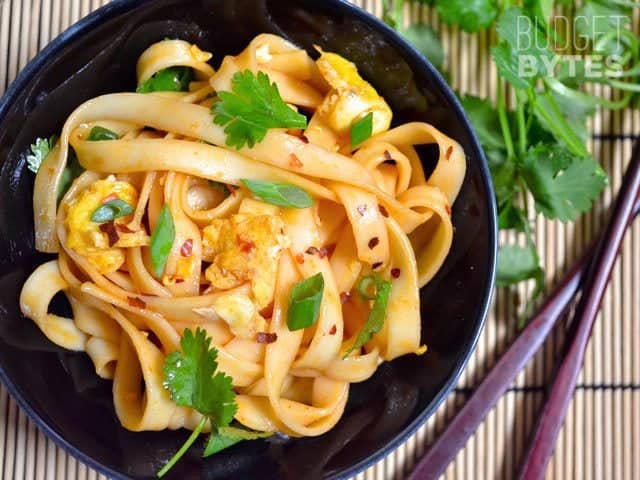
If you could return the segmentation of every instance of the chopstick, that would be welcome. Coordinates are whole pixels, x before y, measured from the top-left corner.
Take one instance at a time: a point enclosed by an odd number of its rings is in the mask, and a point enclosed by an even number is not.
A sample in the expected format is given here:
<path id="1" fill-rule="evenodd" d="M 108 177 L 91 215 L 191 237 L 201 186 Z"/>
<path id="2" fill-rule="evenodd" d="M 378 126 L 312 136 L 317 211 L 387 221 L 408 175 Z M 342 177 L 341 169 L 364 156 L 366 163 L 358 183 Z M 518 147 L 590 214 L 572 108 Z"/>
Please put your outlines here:
<path id="1" fill-rule="evenodd" d="M 597 246 L 593 260 L 586 275 L 581 297 L 575 310 L 573 324 L 568 337 L 568 347 L 558 369 L 540 415 L 529 447 L 522 463 L 519 478 L 525 480 L 541 479 L 553 452 L 558 434 L 562 426 L 582 365 L 594 322 L 596 318 L 627 228 L 633 218 L 634 202 L 640 190 L 640 142 L 635 148 L 631 161 L 628 167 L 609 222 Z"/>
<path id="2" fill-rule="evenodd" d="M 525 328 L 521 332 L 490 371 L 455 417 L 447 426 L 414 469 L 407 480 L 426 480 L 439 478 L 457 454 L 527 363 L 537 351 L 557 321 L 561 318 L 576 295 L 588 263 L 593 257 L 595 243 L 569 271 L 562 282 L 557 286 Z M 640 199 L 637 199 L 633 211 L 633 215 L 640 213 Z M 637 146 L 631 163 L 636 162 L 640 155 Z M 599 238 L 605 238 L 603 233 Z"/>

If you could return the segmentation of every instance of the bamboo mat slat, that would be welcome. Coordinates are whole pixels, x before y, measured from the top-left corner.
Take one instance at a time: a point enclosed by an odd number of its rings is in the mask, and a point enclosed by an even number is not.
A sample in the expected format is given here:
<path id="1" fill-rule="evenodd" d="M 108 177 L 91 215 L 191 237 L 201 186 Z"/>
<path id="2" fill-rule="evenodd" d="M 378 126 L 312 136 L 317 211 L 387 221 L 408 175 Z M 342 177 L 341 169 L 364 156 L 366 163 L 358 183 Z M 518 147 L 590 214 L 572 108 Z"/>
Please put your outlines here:
<path id="1" fill-rule="evenodd" d="M 637 222 L 625 241 L 588 348 L 582 373 L 552 460 L 547 471 L 547 478 L 557 480 L 579 479 L 590 480 L 613 479 L 632 480 L 640 477 L 640 226 Z M 443 476 L 447 480 L 488 480 L 513 478 L 553 368 L 553 363 L 563 344 L 564 332 L 560 327 L 500 401 Z M 640 135 L 640 111 L 630 112 L 599 112 L 590 124 L 592 136 L 589 147 L 610 174 L 611 183 L 595 208 L 573 226 L 537 220 L 537 240 L 549 287 L 554 285 L 602 226 L 609 206 L 618 188 L 635 139 Z M 493 308 L 474 355 L 455 389 L 432 418 L 409 440 L 373 467 L 354 478 L 358 480 L 402 480 L 517 333 L 515 305 L 518 297 L 530 293 L 528 284 L 515 293 L 497 292 Z M 0 0 L 0 94 L 34 55 L 58 34 L 108 0 Z M 34 427 L 4 389 L 0 386 L 0 477 L 4 479 L 57 479 L 92 480 L 105 478 L 66 454 Z M 407 8 L 407 22 L 420 18 L 437 26 L 444 35 L 444 45 L 448 55 L 445 67 L 451 74 L 451 83 L 459 92 L 487 96 L 494 95 L 497 75 L 489 60 L 488 47 L 493 39 L 489 33 L 471 36 L 453 27 L 439 25 L 436 13 L 422 7 Z M 381 0 L 366 0 L 353 2 L 380 16 Z M 517 237 L 503 233 L 503 239 L 513 242 Z M 635 16 L 636 31 L 640 30 L 640 17 Z"/>

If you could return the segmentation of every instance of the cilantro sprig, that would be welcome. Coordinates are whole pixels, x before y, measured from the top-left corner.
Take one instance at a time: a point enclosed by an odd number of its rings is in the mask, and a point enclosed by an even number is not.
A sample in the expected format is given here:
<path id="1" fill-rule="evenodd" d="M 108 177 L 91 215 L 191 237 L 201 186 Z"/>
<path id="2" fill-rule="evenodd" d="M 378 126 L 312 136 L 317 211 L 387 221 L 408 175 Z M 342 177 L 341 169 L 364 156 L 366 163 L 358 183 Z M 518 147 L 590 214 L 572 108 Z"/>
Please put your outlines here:
<path id="1" fill-rule="evenodd" d="M 264 139 L 268 130 L 274 128 L 306 128 L 307 120 L 305 116 L 297 112 L 286 104 L 280 95 L 277 85 L 271 82 L 267 74 L 260 72 L 256 74 L 249 70 L 234 73 L 231 81 L 232 91 L 221 91 L 216 93 L 221 100 L 212 105 L 212 112 L 214 116 L 214 123 L 225 127 L 226 139 L 226 144 L 237 149 L 242 149 L 247 144 L 250 148 Z"/>
<path id="2" fill-rule="evenodd" d="M 237 406 L 235 402 L 235 393 L 232 386 L 232 378 L 218 371 L 217 354 L 215 347 L 211 347 L 211 339 L 203 329 L 197 328 L 195 333 L 185 328 L 181 341 L 182 352 L 174 352 L 166 357 L 164 368 L 164 387 L 170 391 L 172 400 L 179 406 L 189 407 L 198 411 L 203 416 L 191 435 L 180 449 L 158 473 L 158 477 L 162 477 L 173 467 L 196 440 L 206 424 L 210 422 L 211 432 L 208 443 L 214 442 L 211 438 L 217 436 L 219 430 L 228 427 L 237 411 Z M 209 446 L 205 451 L 205 456 L 220 450 Z"/>
<path id="3" fill-rule="evenodd" d="M 41 164 L 53 148 L 57 140 L 57 135 L 53 135 L 47 139 L 48 138 L 37 138 L 34 144 L 30 145 L 30 152 L 26 155 L 27 164 L 27 168 L 34 173 L 37 173 Z"/>
<path id="4" fill-rule="evenodd" d="M 499 227 L 504 230 L 516 230 L 524 240 L 524 246 L 509 244 L 501 245 L 498 258 L 498 286 L 507 287 L 532 279 L 536 286 L 520 317 L 525 318 L 543 289 L 544 275 L 536 245 L 533 219 L 537 214 L 554 221 L 573 222 L 591 207 L 607 183 L 606 174 L 587 149 L 588 130 L 585 123 L 598 107 L 614 109 L 640 105 L 640 37 L 630 28 L 636 2 L 591 0 L 580 2 L 563 0 L 383 0 L 383 19 L 419 49 L 437 66 L 442 66 L 444 55 L 439 40 L 427 26 L 421 23 L 405 28 L 403 14 L 407 3 L 427 4 L 437 9 L 441 20 L 469 33 L 487 29 L 495 30 L 495 42 L 491 47 L 491 56 L 499 75 L 495 91 L 487 98 L 466 95 L 461 100 L 487 156 L 496 194 Z M 602 76 L 589 75 L 589 60 L 563 56 L 564 51 L 554 49 L 554 45 L 566 45 L 565 32 L 556 29 L 552 20 L 554 7 L 560 4 L 571 7 L 580 39 L 591 42 L 587 54 L 617 59 L 619 64 L 604 69 Z M 585 93 L 585 87 L 594 82 L 610 87 L 614 93 L 609 99 Z M 527 64 L 527 76 L 521 74 L 519 61 L 524 58 Z"/>

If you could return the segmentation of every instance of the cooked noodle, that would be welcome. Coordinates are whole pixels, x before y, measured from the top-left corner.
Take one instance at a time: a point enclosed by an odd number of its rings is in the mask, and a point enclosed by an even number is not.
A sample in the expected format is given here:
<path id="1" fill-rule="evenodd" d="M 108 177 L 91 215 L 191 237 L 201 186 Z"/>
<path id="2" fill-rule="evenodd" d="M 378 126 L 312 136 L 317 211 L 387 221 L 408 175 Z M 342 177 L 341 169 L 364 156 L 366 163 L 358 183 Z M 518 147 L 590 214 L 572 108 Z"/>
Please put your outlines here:
<path id="1" fill-rule="evenodd" d="M 212 56 L 181 40 L 166 40 L 150 46 L 136 65 L 139 85 L 166 67 L 189 67 L 195 73 L 187 92 L 117 93 L 94 98 L 80 105 L 66 120 L 59 141 L 41 165 L 36 178 L 34 198 L 35 237 L 38 250 L 57 254 L 57 258 L 38 267 L 25 284 L 20 299 L 22 311 L 58 346 L 88 353 L 100 377 L 113 380 L 114 407 L 122 426 L 133 431 L 194 428 L 202 417 L 194 410 L 176 406 L 163 384 L 163 361 L 168 354 L 179 349 L 183 329 L 204 328 L 218 352 L 219 368 L 233 378 L 238 410 L 235 419 L 250 429 L 300 436 L 319 435 L 331 429 L 342 416 L 351 383 L 367 380 L 382 361 L 426 351 L 420 344 L 419 289 L 431 280 L 443 263 L 452 244 L 451 208 L 465 175 L 465 154 L 456 142 L 426 123 L 412 122 L 389 129 L 392 114 L 381 97 L 365 97 L 373 102 L 355 113 L 349 99 L 354 72 L 330 68 L 341 60 L 326 53 L 315 63 L 305 51 L 274 35 L 257 36 L 240 55 L 226 57 L 217 72 L 207 62 Z M 246 70 L 265 72 L 276 83 L 283 100 L 311 117 L 306 131 L 270 129 L 263 141 L 237 150 L 227 147 L 224 127 L 213 123 L 210 109 L 218 91 L 230 91 L 233 74 Z M 355 293 L 358 280 L 374 271 L 392 284 L 383 327 L 368 343 L 347 355 L 372 306 Z M 321 272 L 325 283 L 318 321 L 310 327 L 290 332 L 286 317 L 292 285 Z M 299 209 L 270 205 L 252 195 L 240 179 L 287 183 L 301 188 L 314 198 L 313 207 Z M 153 268 L 148 245 L 165 204 L 175 224 L 175 238 L 160 276 Z M 91 225 L 90 212 L 114 192 L 133 206 L 133 213 L 115 222 L 115 234 Z M 373 135 L 355 150 L 350 146 L 348 126 L 365 111 L 374 112 Z M 84 171 L 58 202 L 58 186 L 73 148 Z M 435 143 L 440 153 L 435 169 L 427 179 L 414 146 Z M 70 301 L 73 314 L 69 319 L 48 312 L 49 301 L 62 290 Z M 87 135 L 96 124 L 119 134 L 118 140 L 90 141 Z M 256 340 L 262 333 L 277 334 L 270 344 Z"/>

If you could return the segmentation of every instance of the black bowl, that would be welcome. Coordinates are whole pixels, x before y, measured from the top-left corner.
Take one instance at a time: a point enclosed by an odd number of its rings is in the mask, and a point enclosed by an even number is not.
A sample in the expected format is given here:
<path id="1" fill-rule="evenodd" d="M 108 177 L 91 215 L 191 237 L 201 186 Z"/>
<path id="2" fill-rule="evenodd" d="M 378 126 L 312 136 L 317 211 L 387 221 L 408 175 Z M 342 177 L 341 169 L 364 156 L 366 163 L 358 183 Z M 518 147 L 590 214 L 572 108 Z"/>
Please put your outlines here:
<path id="1" fill-rule="evenodd" d="M 425 356 L 409 356 L 382 365 L 372 379 L 352 387 L 345 415 L 332 431 L 320 437 L 289 441 L 275 436 L 267 440 L 242 443 L 204 461 L 193 451 L 172 470 L 173 479 L 216 478 L 345 478 L 356 474 L 396 447 L 425 422 L 451 390 L 473 350 L 487 312 L 494 280 L 496 249 L 495 207 L 489 173 L 481 150 L 458 101 L 437 71 L 416 51 L 386 26 L 359 8 L 339 0 L 148 0 L 116 0 L 84 19 L 59 36 L 27 66 L 0 101 L 0 361 L 0 377 L 11 394 L 37 425 L 71 454 L 101 472 L 116 478 L 150 478 L 186 438 L 187 432 L 130 433 L 119 426 L 112 404 L 110 383 L 97 379 L 86 356 L 61 350 L 46 339 L 34 325 L 20 314 L 18 303 L 19 290 L 29 273 L 47 257 L 34 251 L 32 213 L 33 174 L 25 167 L 25 153 L 34 139 L 59 132 L 68 114 L 83 101 L 104 93 L 131 90 L 135 87 L 135 60 L 149 44 L 169 36 L 189 40 L 214 53 L 215 66 L 225 54 L 237 53 L 259 32 L 277 33 L 310 50 L 314 43 L 351 59 L 393 107 L 396 123 L 412 120 L 429 121 L 462 144 L 468 156 L 468 173 L 452 214 L 456 230 L 452 251 L 437 277 L 422 291 L 423 339 L 430 347 Z M 425 148 L 420 151 L 427 169 L 432 167 L 435 151 Z"/>

